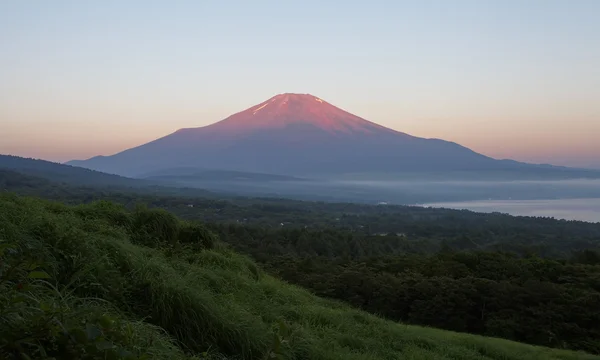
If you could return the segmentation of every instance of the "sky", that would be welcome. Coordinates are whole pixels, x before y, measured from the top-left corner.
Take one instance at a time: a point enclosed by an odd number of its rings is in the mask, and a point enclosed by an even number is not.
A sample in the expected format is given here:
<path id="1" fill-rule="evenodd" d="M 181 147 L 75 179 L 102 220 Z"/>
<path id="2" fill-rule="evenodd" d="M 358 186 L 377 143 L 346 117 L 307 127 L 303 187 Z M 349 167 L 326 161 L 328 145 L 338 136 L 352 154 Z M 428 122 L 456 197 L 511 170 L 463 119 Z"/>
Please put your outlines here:
<path id="1" fill-rule="evenodd" d="M 600 0 L 474 0 L 266 1 L 185 1 L 119 0 L 89 1 L 0 1 L 0 153 L 63 161 L 108 155 L 148 142 L 181 128 L 206 126 L 282 92 L 310 93 L 367 120 L 417 136 L 450 140 L 490 156 L 531 162 L 600 168 Z"/>

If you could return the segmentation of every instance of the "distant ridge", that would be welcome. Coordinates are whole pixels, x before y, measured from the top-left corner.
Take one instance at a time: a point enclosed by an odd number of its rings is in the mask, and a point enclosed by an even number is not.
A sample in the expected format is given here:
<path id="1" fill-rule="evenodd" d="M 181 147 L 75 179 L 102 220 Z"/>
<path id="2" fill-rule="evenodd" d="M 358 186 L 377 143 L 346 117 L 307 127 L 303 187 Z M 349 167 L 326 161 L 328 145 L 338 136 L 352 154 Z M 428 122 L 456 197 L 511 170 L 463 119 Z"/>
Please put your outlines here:
<path id="1" fill-rule="evenodd" d="M 7 170 L 42 178 L 55 182 L 79 185 L 100 186 L 140 186 L 148 184 L 145 181 L 108 174 L 93 170 L 57 163 L 39 159 L 21 157 L 10 155 L 0 155 L 0 169 Z"/>
<path id="2" fill-rule="evenodd" d="M 409 174 L 442 174 L 453 173 L 468 178 L 486 173 L 488 177 L 502 176 L 508 178 L 551 178 L 600 177 L 600 171 L 595 171 L 522 163 L 510 160 L 496 160 L 455 143 L 438 139 L 425 139 L 387 128 L 347 112 L 314 95 L 287 93 L 278 95 L 208 126 L 182 129 L 156 140 L 111 156 L 98 156 L 84 161 L 72 161 L 67 164 L 130 177 L 139 177 L 146 173 L 177 167 L 190 167 L 302 177 L 318 177 L 333 178 L 350 174 L 373 174 L 382 173 L 403 176 Z"/>

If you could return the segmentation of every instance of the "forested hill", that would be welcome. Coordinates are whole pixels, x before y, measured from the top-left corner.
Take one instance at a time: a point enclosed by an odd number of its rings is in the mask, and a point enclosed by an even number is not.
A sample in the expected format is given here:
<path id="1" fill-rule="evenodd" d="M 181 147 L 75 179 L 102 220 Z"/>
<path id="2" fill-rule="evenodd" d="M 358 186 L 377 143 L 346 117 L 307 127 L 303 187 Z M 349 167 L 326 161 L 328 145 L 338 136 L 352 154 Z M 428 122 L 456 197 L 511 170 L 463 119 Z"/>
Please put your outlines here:
<path id="1" fill-rule="evenodd" d="M 79 199 L 86 194 L 113 193 L 125 192 L 143 195 L 154 194 L 188 196 L 199 196 L 216 198 L 220 196 L 205 190 L 193 188 L 177 188 L 161 182 L 127 178 L 86 169 L 39 160 L 16 157 L 12 156 L 0 155 L 0 184 L 2 190 L 10 191 L 22 194 L 38 195 L 43 197 L 64 200 L 68 198 Z"/>
<path id="2" fill-rule="evenodd" d="M 253 234 L 245 243 L 248 248 L 256 246 L 254 242 L 267 238 L 279 238 L 288 243 L 294 243 L 299 255 L 325 255 L 332 254 L 375 255 L 400 253 L 408 251 L 419 252 L 437 251 L 443 246 L 458 250 L 493 250 L 512 251 L 522 254 L 533 253 L 543 256 L 568 257 L 574 250 L 597 249 L 600 244 L 600 224 L 544 218 L 518 217 L 502 214 L 490 214 L 444 209 L 401 206 L 375 206 L 358 204 L 310 202 L 280 199 L 263 199 L 236 197 L 221 199 L 215 194 L 200 191 L 188 193 L 184 190 L 164 188 L 134 189 L 120 188 L 116 191 L 103 188 L 69 186 L 9 171 L 0 171 L 0 188 L 25 195 L 33 195 L 68 203 L 88 203 L 95 200 L 109 200 L 132 208 L 139 203 L 166 209 L 186 219 L 236 226 L 243 232 Z M 303 242 L 296 243 L 298 239 L 307 237 L 329 245 L 325 247 L 302 247 Z M 282 255 L 282 249 L 291 249 L 283 246 L 276 255 Z"/>
<path id="3" fill-rule="evenodd" d="M 150 184 L 149 182 L 113 175 L 91 170 L 38 159 L 20 157 L 8 155 L 0 155 L 0 169 L 7 170 L 12 170 L 24 174 L 32 175 L 56 182 L 74 185 L 111 186 L 116 186 L 139 187 Z"/>

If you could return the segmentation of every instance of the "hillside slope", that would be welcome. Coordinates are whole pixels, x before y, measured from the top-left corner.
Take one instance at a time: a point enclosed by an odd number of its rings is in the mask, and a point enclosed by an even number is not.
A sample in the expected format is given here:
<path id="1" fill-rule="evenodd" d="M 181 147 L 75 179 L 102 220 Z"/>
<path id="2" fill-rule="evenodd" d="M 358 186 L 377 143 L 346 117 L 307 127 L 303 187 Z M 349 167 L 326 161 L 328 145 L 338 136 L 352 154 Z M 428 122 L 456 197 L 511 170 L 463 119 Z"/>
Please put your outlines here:
<path id="1" fill-rule="evenodd" d="M 17 172 L 47 179 L 52 181 L 78 185 L 109 186 L 127 186 L 138 187 L 151 184 L 148 182 L 100 172 L 84 168 L 61 164 L 43 160 L 0 154 L 0 169 L 16 171 Z"/>
<path id="2" fill-rule="evenodd" d="M 451 172 L 472 179 L 473 172 L 484 173 L 486 177 L 530 178 L 535 177 L 600 177 L 599 172 L 527 164 L 490 158 L 458 144 L 444 140 L 420 138 L 384 127 L 354 115 L 310 94 L 287 94 L 280 94 L 218 122 L 204 127 L 182 129 L 153 141 L 110 156 L 100 156 L 82 161 L 73 161 L 69 164 L 121 175 L 136 177 L 145 173 L 175 167 L 192 167 L 297 176 L 334 178 L 349 174 L 388 174 L 402 175 L 418 173 L 429 177 L 439 173 L 446 174 Z"/>
<path id="3" fill-rule="evenodd" d="M 64 200 L 68 198 L 78 197 L 80 199 L 91 198 L 91 194 L 102 197 L 121 192 L 151 195 L 155 196 L 159 194 L 163 196 L 175 195 L 184 197 L 199 196 L 207 198 L 223 197 L 223 195 L 217 194 L 198 188 L 188 188 L 171 183 L 162 181 L 158 179 L 150 180 L 133 179 L 99 172 L 86 169 L 54 163 L 42 160 L 37 160 L 11 156 L 0 155 L 0 190 L 14 192 L 23 195 L 39 196 L 44 198 Z"/>
<path id="4" fill-rule="evenodd" d="M 599 358 L 588 354 L 548 349 L 501 340 L 398 324 L 380 319 L 336 302 L 317 298 L 306 291 L 286 284 L 262 273 L 253 262 L 218 245 L 213 249 L 216 239 L 200 225 L 185 224 L 163 211 L 139 209 L 132 214 L 108 202 L 75 207 L 9 195 L 0 195 L 1 262 L 2 278 L 0 296 L 3 310 L 0 314 L 0 355 L 8 360 L 24 354 L 36 359 L 43 348 L 52 356 L 61 357 L 67 352 L 92 359 L 121 358 L 186 359 L 195 354 L 200 358 L 285 359 L 533 359 L 591 360 Z"/>

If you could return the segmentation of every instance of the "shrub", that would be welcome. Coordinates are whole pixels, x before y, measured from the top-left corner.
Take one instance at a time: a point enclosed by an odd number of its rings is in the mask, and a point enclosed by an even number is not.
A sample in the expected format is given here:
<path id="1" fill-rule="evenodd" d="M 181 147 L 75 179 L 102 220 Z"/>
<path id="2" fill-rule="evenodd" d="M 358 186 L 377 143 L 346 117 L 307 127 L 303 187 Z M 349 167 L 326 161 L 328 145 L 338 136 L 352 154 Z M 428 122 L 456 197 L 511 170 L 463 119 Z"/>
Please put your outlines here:
<path id="1" fill-rule="evenodd" d="M 75 213 L 86 219 L 92 218 L 95 219 L 100 219 L 108 221 L 111 225 L 116 226 L 130 228 L 132 220 L 130 215 L 124 206 L 107 201 L 101 200 L 90 203 L 92 204 L 81 205 L 75 208 Z"/>
<path id="2" fill-rule="evenodd" d="M 131 227 L 131 238 L 132 242 L 142 245 L 157 248 L 166 245 L 175 245 L 177 241 L 177 237 L 179 228 L 179 221 L 174 215 L 162 209 L 151 209 L 139 207 L 133 212 L 133 219 Z"/>
<path id="3" fill-rule="evenodd" d="M 203 225 L 195 224 L 183 223 L 179 230 L 178 237 L 179 243 L 186 245 L 191 245 L 193 249 L 197 250 L 206 249 L 213 249 L 216 241 L 216 235 L 211 232 L 205 227 Z"/>
<path id="4" fill-rule="evenodd" d="M 141 337 L 148 332 L 141 333 L 137 330 L 154 329 L 148 325 L 138 326 L 111 314 L 108 310 L 106 303 L 93 300 L 83 300 L 61 291 L 49 282 L 51 276 L 43 269 L 47 266 L 37 257 L 39 243 L 20 244 L 3 239 L 0 243 L 0 359 L 50 359 L 54 358 L 73 359 L 138 359 L 147 356 L 139 345 Z"/>

